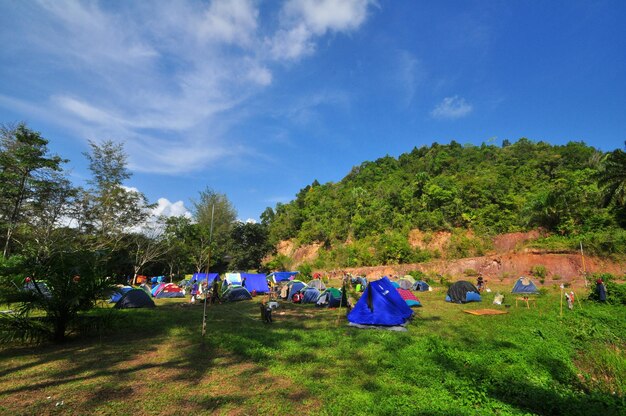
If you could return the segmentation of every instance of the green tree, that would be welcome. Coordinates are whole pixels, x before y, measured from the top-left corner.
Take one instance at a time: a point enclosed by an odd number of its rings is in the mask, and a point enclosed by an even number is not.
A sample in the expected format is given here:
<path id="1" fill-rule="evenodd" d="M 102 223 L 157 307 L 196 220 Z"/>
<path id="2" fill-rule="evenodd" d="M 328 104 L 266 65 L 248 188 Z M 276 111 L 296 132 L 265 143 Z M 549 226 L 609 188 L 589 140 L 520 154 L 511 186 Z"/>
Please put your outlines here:
<path id="1" fill-rule="evenodd" d="M 231 239 L 229 253 L 231 257 L 231 268 L 238 270 L 260 269 L 261 261 L 271 249 L 271 247 L 268 242 L 268 235 L 266 227 L 262 224 L 256 223 L 250 223 L 236 222 L 233 227 L 231 233 Z"/>
<path id="2" fill-rule="evenodd" d="M 0 219 L 4 232 L 3 257 L 7 257 L 10 252 L 12 238 L 17 227 L 29 216 L 25 207 L 38 201 L 40 197 L 39 191 L 51 186 L 53 182 L 52 174 L 61 170 L 61 164 L 66 161 L 55 155 L 50 155 L 47 147 L 48 141 L 37 132 L 30 130 L 24 123 L 20 123 L 16 127 L 4 126 L 0 128 Z"/>
<path id="3" fill-rule="evenodd" d="M 90 242 L 93 249 L 116 249 L 126 233 L 131 231 L 136 227 L 144 223 L 150 214 L 150 209 L 155 206 L 148 204 L 147 198 L 141 192 L 124 186 L 124 182 L 132 176 L 127 167 L 127 158 L 122 145 L 108 140 L 100 144 L 90 141 L 91 153 L 84 153 L 88 160 L 92 177 L 89 181 L 90 188 L 82 193 L 78 201 L 79 211 L 78 221 L 82 231 L 91 236 Z"/>
<path id="4" fill-rule="evenodd" d="M 626 152 L 619 149 L 609 153 L 603 158 L 600 171 L 598 173 L 598 177 L 600 185 L 603 191 L 603 202 L 606 207 L 612 204 L 618 207 L 623 207 L 626 203 Z"/>
<path id="5" fill-rule="evenodd" d="M 209 266 L 209 262 L 220 269 L 226 266 L 223 260 L 227 254 L 227 250 L 230 245 L 231 231 L 235 223 L 237 215 L 235 208 L 225 194 L 220 194 L 207 187 L 204 191 L 201 191 L 199 200 L 193 202 L 195 224 L 192 242 L 192 256 L 197 271 L 199 272 Z"/>

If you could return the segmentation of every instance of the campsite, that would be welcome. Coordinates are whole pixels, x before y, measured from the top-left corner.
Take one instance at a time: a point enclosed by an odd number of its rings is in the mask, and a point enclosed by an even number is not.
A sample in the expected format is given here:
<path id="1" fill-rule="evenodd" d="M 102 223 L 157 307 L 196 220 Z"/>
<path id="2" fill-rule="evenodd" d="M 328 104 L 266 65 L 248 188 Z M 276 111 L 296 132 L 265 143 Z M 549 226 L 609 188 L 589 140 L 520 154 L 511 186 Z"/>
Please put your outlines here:
<path id="1" fill-rule="evenodd" d="M 75 338 L 63 345 L 21 346 L 4 347 L 0 358 L 0 414 L 188 414 L 192 413 L 239 414 L 515 414 L 623 415 L 626 369 L 623 351 L 625 307 L 585 301 L 560 315 L 558 290 L 539 295 L 535 306 L 514 306 L 512 287 L 492 287 L 492 292 L 482 294 L 483 301 L 460 304 L 445 302 L 446 289 L 435 283 L 432 291 L 415 292 L 424 307 L 414 309 L 414 318 L 407 323 L 407 331 L 364 330 L 348 326 L 345 308 L 324 308 L 281 300 L 271 325 L 260 321 L 258 305 L 263 298 L 209 305 L 206 337 L 201 336 L 202 304 L 190 305 L 187 299 L 155 298 L 156 308 L 119 309 L 103 308 L 90 312 L 110 318 L 113 326 L 97 336 Z M 500 307 L 508 313 L 497 316 L 471 316 L 462 310 Z M 490 304 L 497 291 L 503 293 L 509 308 Z"/>
<path id="2" fill-rule="evenodd" d="M 626 1 L 198 0 L 154 1 L 62 0 L 0 0 L 0 416 L 211 415 L 626 416 Z"/>

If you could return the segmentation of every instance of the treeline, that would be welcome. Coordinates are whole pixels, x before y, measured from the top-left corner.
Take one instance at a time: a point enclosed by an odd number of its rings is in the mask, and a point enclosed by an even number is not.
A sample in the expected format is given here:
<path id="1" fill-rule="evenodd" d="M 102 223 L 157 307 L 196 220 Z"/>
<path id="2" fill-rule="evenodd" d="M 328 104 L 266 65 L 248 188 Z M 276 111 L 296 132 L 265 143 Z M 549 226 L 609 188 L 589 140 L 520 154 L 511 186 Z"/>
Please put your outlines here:
<path id="1" fill-rule="evenodd" d="M 260 267 L 261 260 L 268 250 L 266 225 L 237 222 L 237 213 L 227 197 L 208 188 L 201 192 L 193 207 L 193 215 L 167 218 L 153 215 L 155 206 L 140 192 L 124 185 L 131 176 L 122 144 L 110 141 L 89 142 L 89 151 L 84 154 L 89 163 L 90 177 L 85 186 L 75 186 L 70 179 L 65 159 L 49 152 L 47 140 L 24 124 L 0 127 L 0 242 L 2 249 L 0 260 L 0 305 L 8 305 L 12 313 L 0 314 L 0 342 L 54 340 L 61 343 L 68 332 L 79 333 L 102 329 L 108 325 L 107 319 L 84 313 L 111 294 L 117 283 L 135 282 L 137 274 L 164 275 L 176 282 L 183 274 L 203 271 L 224 272 L 227 268 L 248 270 Z"/>
<path id="2" fill-rule="evenodd" d="M 436 254 L 412 249 L 406 239 L 411 228 L 426 231 L 450 230 L 461 240 L 459 230 L 472 230 L 476 236 L 486 236 L 541 227 L 561 239 L 564 245 L 572 245 L 575 239 L 587 238 L 603 254 L 612 254 L 626 247 L 626 239 L 623 228 L 626 224 L 626 159 L 622 150 L 604 153 L 579 141 L 557 146 L 523 138 L 512 144 L 505 140 L 502 145 L 462 145 L 454 141 L 446 145 L 435 144 L 414 149 L 396 158 L 388 156 L 354 167 L 349 174 L 338 183 L 320 184 L 316 181 L 300 190 L 292 202 L 267 209 L 261 219 L 269 226 L 270 242 L 296 238 L 302 244 L 318 241 L 326 243 L 326 250 L 321 253 L 322 261 L 329 265 L 344 266 L 407 262 L 425 260 Z M 459 241 L 458 246 L 469 245 L 479 249 L 485 245 L 480 241 Z M 461 249 L 460 256 L 467 253 Z"/>
<path id="3" fill-rule="evenodd" d="M 154 207 L 142 193 L 125 185 L 131 176 L 122 144 L 106 141 L 89 143 L 89 151 L 85 153 L 91 175 L 84 186 L 74 186 L 65 165 L 69 161 L 48 151 L 48 140 L 23 124 L 1 126 L 0 132 L 0 244 L 3 250 L 1 265 L 11 264 L 23 275 L 35 275 L 37 267 L 52 262 L 64 253 L 89 253 L 88 257 L 98 257 L 99 274 L 123 281 L 139 274 L 158 275 L 174 275 L 176 279 L 183 274 L 204 271 L 209 267 L 214 271 L 224 271 L 229 267 L 246 270 L 259 268 L 263 257 L 269 249 L 267 245 L 267 228 L 261 224 L 238 223 L 236 210 L 225 195 L 208 188 L 200 192 L 193 204 L 193 215 L 186 217 L 155 217 L 152 212 Z M 211 217 L 213 217 L 213 231 L 211 236 Z"/>

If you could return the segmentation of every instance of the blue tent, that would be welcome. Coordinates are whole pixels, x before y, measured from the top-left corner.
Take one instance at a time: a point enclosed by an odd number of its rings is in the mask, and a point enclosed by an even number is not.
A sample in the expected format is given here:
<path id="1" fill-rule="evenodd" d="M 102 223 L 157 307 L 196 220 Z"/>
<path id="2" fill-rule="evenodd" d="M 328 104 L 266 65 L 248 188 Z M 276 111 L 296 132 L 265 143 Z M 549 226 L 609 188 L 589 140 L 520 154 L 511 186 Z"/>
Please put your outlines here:
<path id="1" fill-rule="evenodd" d="M 320 295 L 320 291 L 315 288 L 311 287 L 307 287 L 303 292 L 303 296 L 302 303 L 316 303 Z"/>
<path id="2" fill-rule="evenodd" d="M 218 273 L 208 273 L 208 277 L 207 278 L 207 273 L 194 273 L 192 276 L 191 281 L 192 283 L 195 279 L 199 282 L 202 280 L 207 280 L 208 285 L 211 285 L 215 279 L 219 279 L 219 277 Z"/>
<path id="3" fill-rule="evenodd" d="M 125 286 L 120 288 L 116 288 L 114 292 L 112 294 L 109 300 L 109 303 L 115 303 L 119 301 L 125 293 L 133 289 L 133 287 L 129 286 Z"/>
<path id="4" fill-rule="evenodd" d="M 515 284 L 512 290 L 512 293 L 525 294 L 537 294 L 540 292 L 530 278 L 520 277 Z"/>
<path id="5" fill-rule="evenodd" d="M 427 291 L 429 290 L 429 286 L 426 282 L 419 280 L 413 284 L 413 288 L 411 288 L 415 291 Z"/>
<path id="6" fill-rule="evenodd" d="M 243 285 L 249 292 L 256 291 L 256 293 L 269 293 L 270 291 L 267 282 L 267 278 L 265 274 L 257 274 L 241 273 L 242 280 L 244 283 Z"/>
<path id="7" fill-rule="evenodd" d="M 302 282 L 299 281 L 295 281 L 290 284 L 287 300 L 291 300 L 293 296 L 293 295 L 300 291 L 302 289 L 308 287 Z"/>
<path id="8" fill-rule="evenodd" d="M 155 307 L 155 303 L 145 291 L 141 289 L 131 289 L 124 294 L 116 303 L 114 307 L 118 309 L 133 308 L 142 308 L 146 307 L 150 308 Z"/>
<path id="9" fill-rule="evenodd" d="M 391 326 L 403 325 L 413 314 L 413 312 L 400 295 L 388 278 L 384 277 L 376 281 L 369 283 L 359 300 L 348 315 L 348 320 L 351 324 L 360 325 Z"/>
<path id="10" fill-rule="evenodd" d="M 274 283 L 277 283 L 282 281 L 286 281 L 293 280 L 293 278 L 300 272 L 296 271 L 293 271 L 295 272 L 274 272 L 269 274 L 268 277 L 273 279 Z"/>
<path id="11" fill-rule="evenodd" d="M 238 285 L 230 285 L 221 295 L 222 300 L 227 302 L 231 302 L 243 300 L 249 300 L 253 298 L 246 288 Z"/>
<path id="12" fill-rule="evenodd" d="M 151 293 L 153 297 L 156 296 L 157 292 L 165 286 L 165 284 L 164 283 L 160 283 L 152 288 Z"/>

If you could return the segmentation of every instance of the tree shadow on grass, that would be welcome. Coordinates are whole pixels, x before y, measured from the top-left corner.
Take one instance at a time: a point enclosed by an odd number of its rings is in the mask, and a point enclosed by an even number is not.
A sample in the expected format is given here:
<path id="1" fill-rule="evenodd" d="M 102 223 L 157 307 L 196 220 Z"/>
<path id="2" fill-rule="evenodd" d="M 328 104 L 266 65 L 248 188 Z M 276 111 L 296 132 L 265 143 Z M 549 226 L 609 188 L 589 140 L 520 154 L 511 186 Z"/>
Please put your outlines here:
<path id="1" fill-rule="evenodd" d="M 430 350 L 431 358 L 443 369 L 458 379 L 469 383 L 485 391 L 489 397 L 510 405 L 520 410 L 543 415 L 579 415 L 583 416 L 595 414 L 610 415 L 626 415 L 625 399 L 600 392 L 587 393 L 578 380 L 569 363 L 564 359 L 552 356 L 541 357 L 528 363 L 523 372 L 515 373 L 505 368 L 498 372 L 492 367 L 488 368 L 457 355 L 454 347 L 441 345 Z M 478 349 L 486 352 L 503 348 L 500 341 L 479 341 L 465 337 L 462 342 L 474 349 Z M 550 384 L 539 385 L 532 377 L 532 373 L 543 374 L 550 374 L 553 380 Z M 514 344 L 510 349 L 519 349 Z"/>
<path id="2" fill-rule="evenodd" d="M 316 315 L 312 318 L 303 315 L 319 314 L 317 310 L 283 305 L 288 314 L 276 317 L 275 324 L 262 324 L 257 301 L 212 306 L 207 313 L 209 332 L 204 340 L 200 336 L 203 308 L 173 303 L 160 306 L 153 310 L 120 311 L 113 314 L 119 318 L 114 331 L 97 339 L 75 338 L 62 345 L 47 345 L 39 347 L 15 347 L 3 349 L 0 360 L 0 374 L 9 380 L 11 373 L 19 372 L 30 380 L 0 383 L 0 400 L 10 399 L 12 412 L 21 413 L 24 409 L 50 405 L 41 398 L 61 393 L 77 412 L 88 413 L 107 406 L 106 402 L 123 400 L 140 407 L 148 391 L 156 386 L 179 383 L 192 389 L 205 389 L 209 382 L 218 383 L 224 375 L 234 374 L 228 382 L 235 391 L 244 391 L 250 381 L 255 385 L 252 391 L 244 395 L 219 395 L 219 391 L 212 391 L 209 396 L 190 406 L 212 412 L 248 399 L 247 409 L 257 396 L 277 383 L 294 394 L 282 398 L 290 406 L 297 407 L 297 402 L 310 397 L 310 393 L 302 386 L 294 386 L 290 379 L 275 377 L 265 370 L 269 361 L 291 359 L 306 362 L 316 358 L 293 349 L 294 345 L 308 341 L 303 331 L 316 326 Z M 334 315 L 320 311 L 320 319 L 335 319 Z"/>

